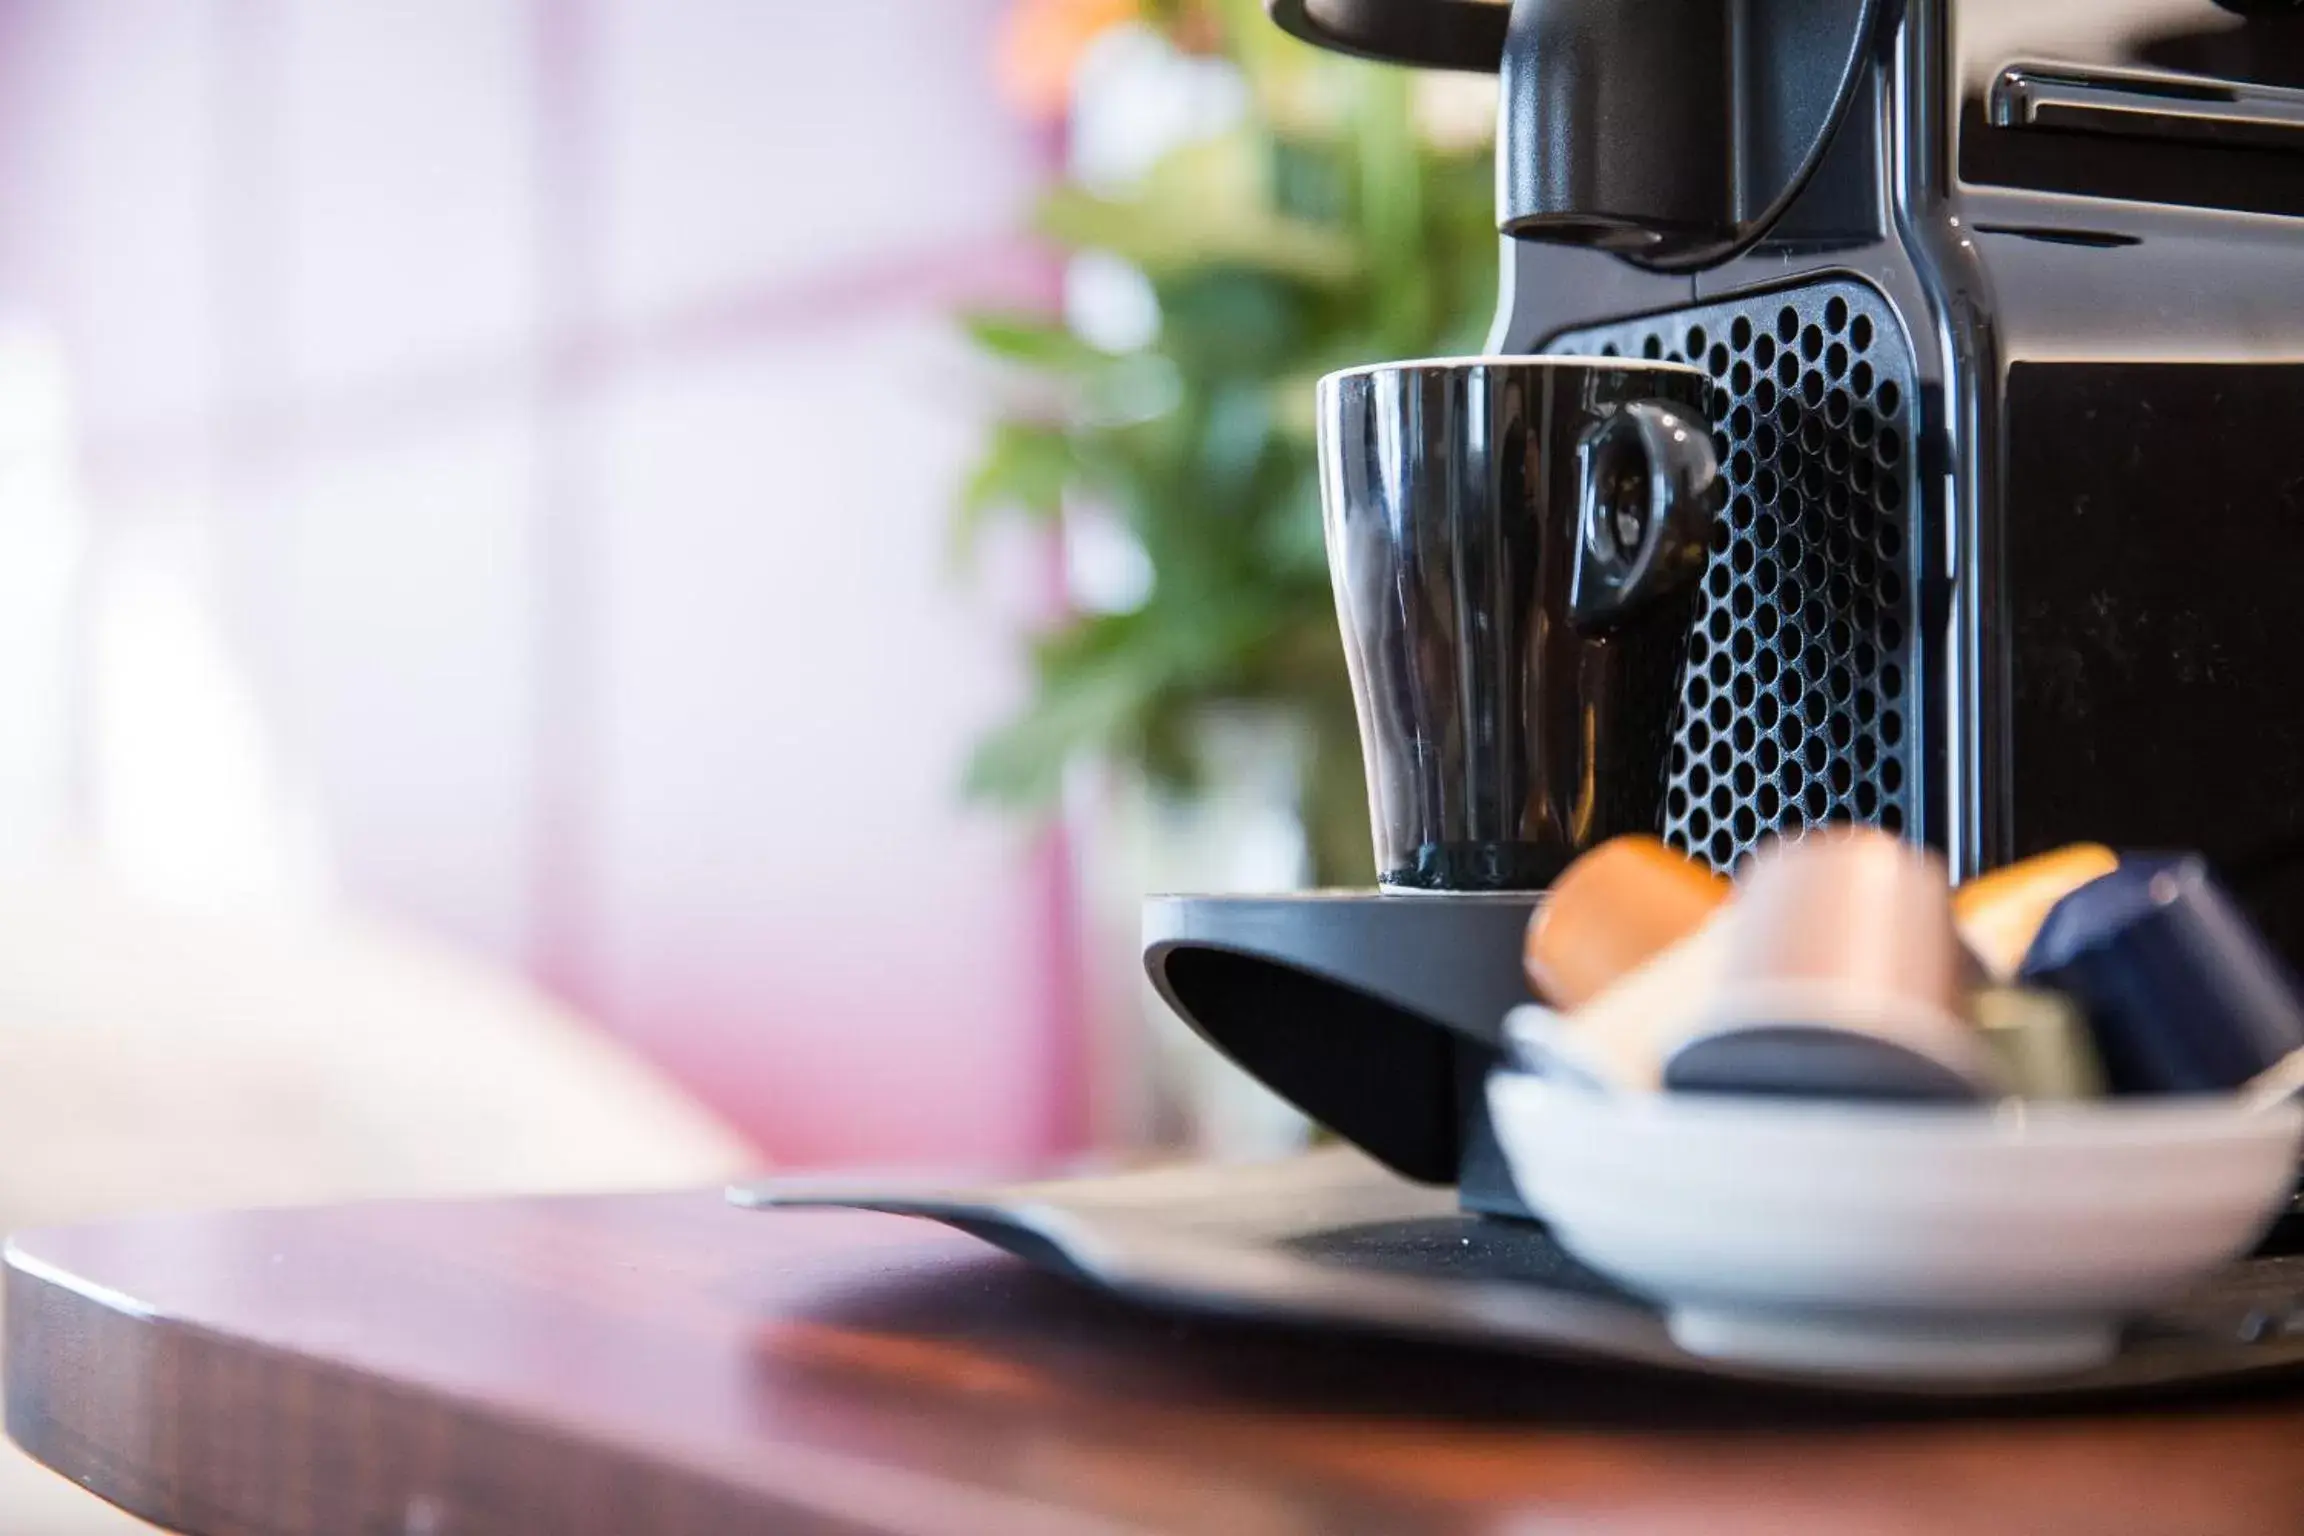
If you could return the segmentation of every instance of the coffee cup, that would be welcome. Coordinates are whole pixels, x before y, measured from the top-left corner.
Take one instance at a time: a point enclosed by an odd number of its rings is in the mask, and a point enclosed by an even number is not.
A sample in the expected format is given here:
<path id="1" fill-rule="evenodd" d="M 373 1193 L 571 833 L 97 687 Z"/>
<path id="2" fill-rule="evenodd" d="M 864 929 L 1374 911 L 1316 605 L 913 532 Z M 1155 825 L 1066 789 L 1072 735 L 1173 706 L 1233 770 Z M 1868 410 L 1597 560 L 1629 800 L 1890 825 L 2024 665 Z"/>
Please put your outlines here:
<path id="1" fill-rule="evenodd" d="M 1704 372 L 1676 364 L 1595 358 L 1495 357 L 1381 364 L 1329 374 L 1318 386 L 1318 427 L 1325 537 L 1367 770 L 1379 886 L 1393 892 L 1540 889 L 1577 855 L 1616 835 L 1659 827 L 1689 630 L 1723 495 Z"/>

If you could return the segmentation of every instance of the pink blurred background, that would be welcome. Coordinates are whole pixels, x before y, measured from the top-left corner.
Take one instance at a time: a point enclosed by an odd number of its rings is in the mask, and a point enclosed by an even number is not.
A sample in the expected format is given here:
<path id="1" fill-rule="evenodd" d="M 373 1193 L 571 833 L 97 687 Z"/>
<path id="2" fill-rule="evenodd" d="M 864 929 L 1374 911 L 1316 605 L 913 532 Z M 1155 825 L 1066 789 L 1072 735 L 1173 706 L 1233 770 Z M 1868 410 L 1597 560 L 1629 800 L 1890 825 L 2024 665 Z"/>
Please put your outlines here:
<path id="1" fill-rule="evenodd" d="M 4 0 L 0 42 L 0 861 L 20 869 L 68 852 L 171 901 L 341 906 L 390 918 L 528 976 L 657 1063 L 777 1162 L 994 1158 L 1077 1146 L 1088 1133 L 1073 894 L 1062 847 L 962 807 L 955 788 L 966 744 L 1021 693 L 1014 633 L 1054 585 L 1041 550 L 995 550 L 973 584 L 955 578 L 946 549 L 952 490 L 977 442 L 983 386 L 948 316 L 965 299 L 1045 299 L 1053 274 L 1017 231 L 1050 151 L 989 84 L 996 0 L 845 0 L 835 5 L 640 0 Z"/>

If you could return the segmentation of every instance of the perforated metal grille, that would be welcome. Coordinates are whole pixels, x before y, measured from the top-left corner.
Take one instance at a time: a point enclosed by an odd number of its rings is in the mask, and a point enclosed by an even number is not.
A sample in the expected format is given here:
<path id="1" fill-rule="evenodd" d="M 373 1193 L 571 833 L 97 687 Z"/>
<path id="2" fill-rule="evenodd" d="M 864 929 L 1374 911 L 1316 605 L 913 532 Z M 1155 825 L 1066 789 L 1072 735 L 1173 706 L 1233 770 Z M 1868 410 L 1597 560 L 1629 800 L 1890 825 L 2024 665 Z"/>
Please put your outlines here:
<path id="1" fill-rule="evenodd" d="M 1728 512 L 1716 532 L 1676 722 L 1663 832 L 1667 839 L 1725 871 L 1770 831 L 1854 819 L 1902 830 L 1914 820 L 1917 569 L 1909 518 L 1916 484 L 1911 352 L 1886 300 L 1860 282 L 1837 281 L 1565 333 L 1553 339 L 1549 351 L 1675 359 L 1705 368 L 1713 379 L 1715 436 L 1729 482 Z"/>

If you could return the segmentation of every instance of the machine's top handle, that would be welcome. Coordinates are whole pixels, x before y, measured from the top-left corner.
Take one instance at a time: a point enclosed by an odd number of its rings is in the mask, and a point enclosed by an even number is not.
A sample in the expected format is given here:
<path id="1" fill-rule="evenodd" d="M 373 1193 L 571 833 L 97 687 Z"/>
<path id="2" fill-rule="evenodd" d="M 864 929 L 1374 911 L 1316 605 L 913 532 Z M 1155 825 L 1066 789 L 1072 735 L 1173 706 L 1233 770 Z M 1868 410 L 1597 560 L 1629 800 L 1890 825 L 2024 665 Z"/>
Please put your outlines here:
<path id="1" fill-rule="evenodd" d="M 1652 269 L 1689 270 L 1722 262 L 1761 238 L 1807 183 L 1856 94 L 1885 10 L 1879 0 L 1473 0 L 1265 0 L 1278 25 L 1315 45 L 1397 63 L 1501 73 L 1503 98 L 1498 149 L 1499 227 L 1513 237 L 1607 249 Z"/>
<path id="2" fill-rule="evenodd" d="M 1510 14 L 1507 0 L 1265 0 L 1271 17 L 1284 31 L 1323 48 L 1377 60 L 1434 69 L 1494 73 L 1500 69 Z"/>

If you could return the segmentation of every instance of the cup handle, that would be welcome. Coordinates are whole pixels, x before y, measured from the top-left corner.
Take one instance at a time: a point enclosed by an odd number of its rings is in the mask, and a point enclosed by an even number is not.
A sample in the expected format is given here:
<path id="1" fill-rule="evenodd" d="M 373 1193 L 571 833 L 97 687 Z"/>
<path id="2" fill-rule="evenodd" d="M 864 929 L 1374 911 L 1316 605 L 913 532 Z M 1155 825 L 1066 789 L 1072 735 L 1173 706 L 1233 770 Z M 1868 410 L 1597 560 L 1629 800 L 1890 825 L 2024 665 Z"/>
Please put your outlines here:
<path id="1" fill-rule="evenodd" d="M 1570 619 L 1579 627 L 1605 628 L 1698 577 L 1706 564 L 1712 527 L 1723 498 L 1720 467 L 1709 427 L 1660 400 L 1622 403 L 1586 430 L 1579 444 L 1579 505 L 1576 554 L 1570 593 Z"/>

